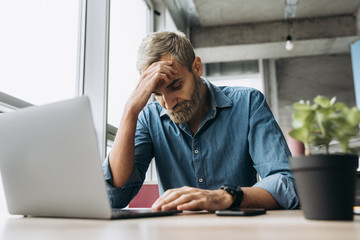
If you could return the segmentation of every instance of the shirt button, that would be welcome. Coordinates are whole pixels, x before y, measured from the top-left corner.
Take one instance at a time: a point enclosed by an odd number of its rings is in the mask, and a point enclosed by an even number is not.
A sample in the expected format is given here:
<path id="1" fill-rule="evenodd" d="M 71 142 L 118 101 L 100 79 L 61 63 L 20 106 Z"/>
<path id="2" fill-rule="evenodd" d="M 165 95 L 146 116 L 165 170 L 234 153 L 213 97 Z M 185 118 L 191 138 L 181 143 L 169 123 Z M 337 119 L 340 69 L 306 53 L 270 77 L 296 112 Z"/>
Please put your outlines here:
<path id="1" fill-rule="evenodd" d="M 203 178 L 199 178 L 198 180 L 201 184 L 203 182 Z"/>
<path id="2" fill-rule="evenodd" d="M 196 149 L 194 152 L 196 154 L 200 153 L 198 152 L 200 151 Z"/>

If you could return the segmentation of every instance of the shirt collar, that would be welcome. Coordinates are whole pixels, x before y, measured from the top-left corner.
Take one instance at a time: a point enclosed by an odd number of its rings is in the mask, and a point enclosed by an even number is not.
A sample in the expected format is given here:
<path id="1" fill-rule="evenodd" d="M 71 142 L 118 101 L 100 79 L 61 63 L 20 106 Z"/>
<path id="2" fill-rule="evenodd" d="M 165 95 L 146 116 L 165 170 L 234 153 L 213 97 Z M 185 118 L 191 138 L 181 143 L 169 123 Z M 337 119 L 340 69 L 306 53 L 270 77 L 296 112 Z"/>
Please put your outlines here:
<path id="1" fill-rule="evenodd" d="M 201 78 L 202 80 L 207 87 L 209 91 L 210 95 L 211 103 L 211 108 L 223 108 L 230 107 L 233 105 L 232 101 L 228 98 L 220 88 L 216 86 L 211 83 L 206 79 L 202 77 Z"/>
<path id="2" fill-rule="evenodd" d="M 203 77 L 201 77 L 202 80 L 204 84 L 205 84 L 209 91 L 210 97 L 210 115 L 215 115 L 216 111 L 216 108 L 221 108 L 232 107 L 233 104 L 231 100 L 225 95 L 221 89 L 211 83 L 206 79 Z M 166 109 L 162 108 L 161 112 L 160 113 L 160 117 L 167 115 Z"/>

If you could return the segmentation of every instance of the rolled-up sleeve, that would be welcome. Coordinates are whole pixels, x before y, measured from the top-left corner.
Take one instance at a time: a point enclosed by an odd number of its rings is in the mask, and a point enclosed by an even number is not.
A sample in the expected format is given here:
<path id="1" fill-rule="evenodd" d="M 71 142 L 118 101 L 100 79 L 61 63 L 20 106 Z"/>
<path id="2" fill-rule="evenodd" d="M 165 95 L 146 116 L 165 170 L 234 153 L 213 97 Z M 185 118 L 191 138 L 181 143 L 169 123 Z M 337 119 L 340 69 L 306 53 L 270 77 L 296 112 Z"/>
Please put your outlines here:
<path id="1" fill-rule="evenodd" d="M 104 161 L 102 166 L 107 188 L 107 190 L 111 206 L 114 208 L 123 208 L 128 205 L 132 198 L 134 198 L 141 187 L 143 183 L 143 179 L 141 178 L 141 174 L 138 173 L 137 168 L 135 168 L 128 180 L 121 188 L 117 188 L 113 186 L 113 179 L 111 171 L 109 164 L 109 158 L 107 157 Z"/>
<path id="2" fill-rule="evenodd" d="M 295 184 L 293 179 L 279 173 L 277 174 L 271 175 L 263 179 L 254 185 L 254 187 L 259 187 L 264 189 L 270 193 L 278 203 L 279 205 L 285 209 L 294 209 L 299 207 L 299 202 L 295 189 Z"/>
<path id="3" fill-rule="evenodd" d="M 140 189 L 145 179 L 145 175 L 153 155 L 152 141 L 147 128 L 144 113 L 144 109 L 139 116 L 137 124 L 136 132 L 135 137 L 135 163 L 133 171 L 126 183 L 120 188 L 114 187 L 113 182 L 113 176 L 110 167 L 109 160 L 109 156 L 105 159 L 102 165 L 104 177 L 106 182 L 107 190 L 111 206 L 114 208 L 122 208 L 126 207 L 129 203 L 136 195 Z"/>
<path id="4" fill-rule="evenodd" d="M 250 122 L 248 138 L 249 146 L 249 152 L 253 161 L 254 167 L 262 179 L 262 180 L 254 185 L 254 186 L 263 188 L 269 192 L 279 204 L 283 208 L 288 209 L 299 208 L 299 201 L 296 192 L 294 179 L 289 166 L 288 159 L 291 155 L 284 137 L 267 104 L 263 95 L 259 92 L 253 92 L 251 99 Z"/>

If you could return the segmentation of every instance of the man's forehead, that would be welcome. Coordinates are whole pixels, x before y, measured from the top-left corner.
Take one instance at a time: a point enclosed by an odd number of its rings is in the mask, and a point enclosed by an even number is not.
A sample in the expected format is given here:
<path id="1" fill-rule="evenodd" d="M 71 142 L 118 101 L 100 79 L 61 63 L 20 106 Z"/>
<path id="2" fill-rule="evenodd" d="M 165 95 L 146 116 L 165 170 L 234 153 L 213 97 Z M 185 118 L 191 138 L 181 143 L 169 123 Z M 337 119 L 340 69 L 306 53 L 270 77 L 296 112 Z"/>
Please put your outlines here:
<path id="1" fill-rule="evenodd" d="M 164 80 L 160 81 L 156 87 L 153 92 L 155 93 L 156 92 L 160 92 L 171 87 L 171 86 L 175 84 L 181 80 L 182 80 L 182 78 L 176 77 L 170 80 L 172 81 L 169 82 L 165 82 Z"/>
<path id="2" fill-rule="evenodd" d="M 171 65 L 177 72 L 173 75 L 175 76 L 169 79 L 171 80 L 170 82 L 160 81 L 156 87 L 157 88 L 153 91 L 155 92 L 159 92 L 171 87 L 172 85 L 181 80 L 184 78 L 184 74 L 186 74 L 185 72 L 189 71 L 188 68 L 187 68 L 184 66 L 177 60 L 173 57 L 169 55 L 164 55 L 158 60 L 161 61 L 173 61 L 172 65 Z"/>
<path id="3" fill-rule="evenodd" d="M 172 66 L 177 69 L 178 68 L 182 66 L 178 61 L 177 59 L 171 56 L 167 55 L 163 55 L 159 60 L 160 61 L 171 61 L 173 62 Z"/>

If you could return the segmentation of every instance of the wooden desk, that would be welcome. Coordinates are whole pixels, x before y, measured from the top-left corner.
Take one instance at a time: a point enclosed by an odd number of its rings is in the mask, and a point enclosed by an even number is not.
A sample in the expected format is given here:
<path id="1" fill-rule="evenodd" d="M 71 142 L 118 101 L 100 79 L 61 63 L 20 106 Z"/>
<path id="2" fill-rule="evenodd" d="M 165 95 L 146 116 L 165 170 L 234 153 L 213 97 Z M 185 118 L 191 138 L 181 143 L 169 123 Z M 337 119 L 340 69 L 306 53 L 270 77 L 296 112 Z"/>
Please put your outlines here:
<path id="1" fill-rule="evenodd" d="M 328 239 L 345 240 L 360 239 L 360 216 L 355 216 L 354 221 L 350 222 L 326 221 L 314 221 L 306 220 L 300 210 L 286 211 L 288 210 L 282 210 L 278 211 L 269 211 L 266 215 L 250 217 L 218 217 L 213 214 L 203 212 L 199 213 L 186 212 L 178 216 L 124 220 L 94 220 L 72 219 L 38 218 L 8 217 L 0 220 L 0 240 L 17 239 L 34 239 L 39 240 L 46 239 L 50 240 L 61 239 L 128 239 L 135 240 L 139 239 L 143 240 L 148 239 L 164 240 L 217 239 L 223 240 L 236 239 L 245 239 L 249 240 L 256 239 L 272 240 L 273 239 L 280 240 L 283 239 L 290 240 Z"/>

